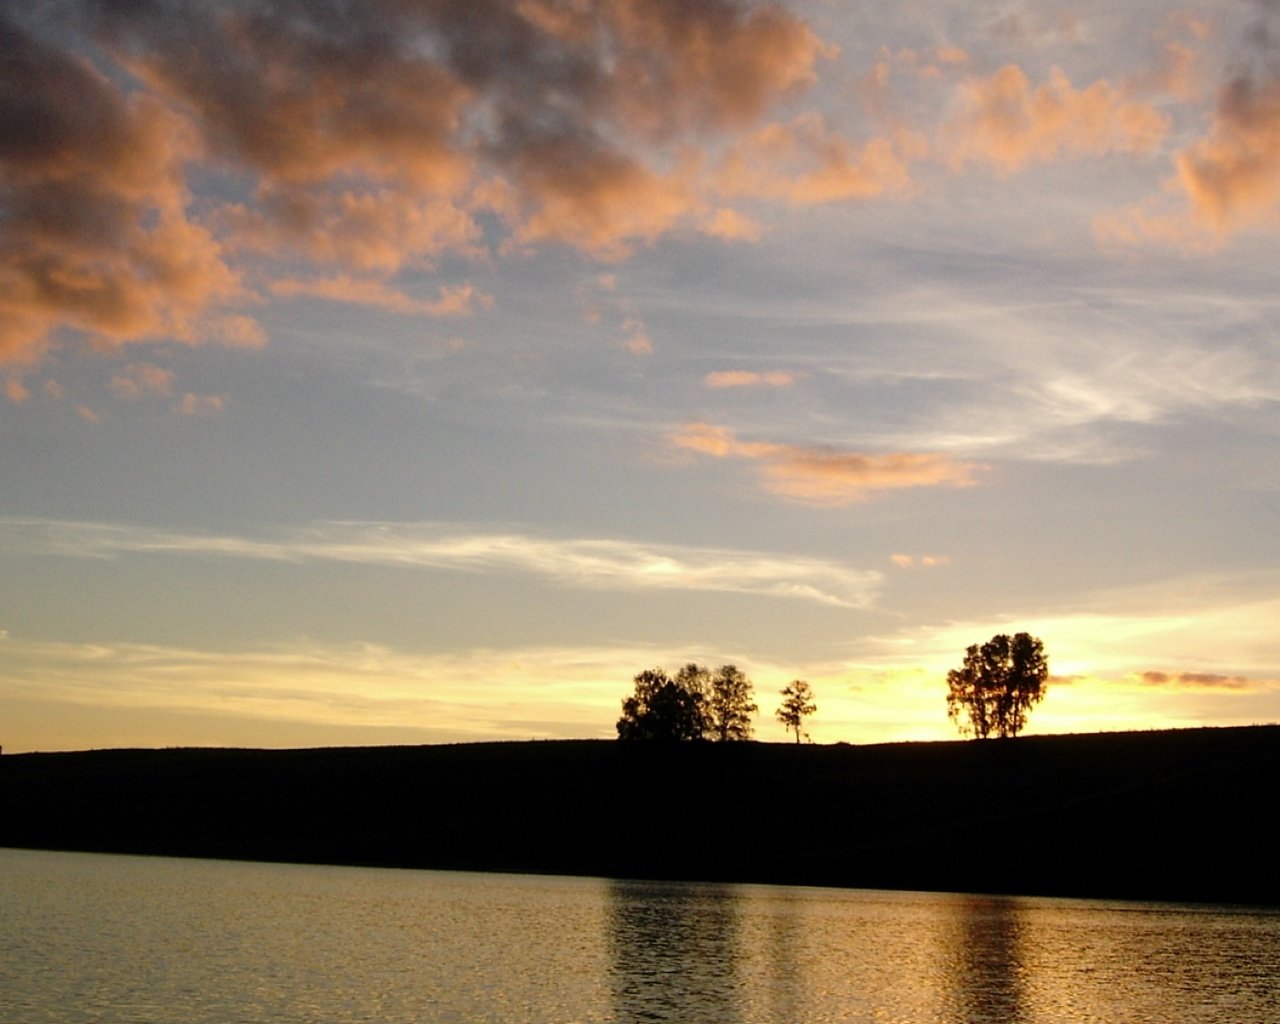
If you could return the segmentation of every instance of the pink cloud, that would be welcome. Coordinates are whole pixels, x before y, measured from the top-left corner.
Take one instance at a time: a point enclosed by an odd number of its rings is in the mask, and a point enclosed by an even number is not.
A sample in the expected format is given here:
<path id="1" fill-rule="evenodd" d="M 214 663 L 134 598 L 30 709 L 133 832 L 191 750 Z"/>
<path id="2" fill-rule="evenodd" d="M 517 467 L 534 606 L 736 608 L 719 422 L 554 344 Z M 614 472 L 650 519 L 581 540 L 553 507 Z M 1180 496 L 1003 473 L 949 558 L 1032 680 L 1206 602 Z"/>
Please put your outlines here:
<path id="1" fill-rule="evenodd" d="M 868 454 L 823 447 L 741 441 L 727 428 L 705 423 L 691 423 L 669 436 L 669 443 L 676 448 L 724 459 L 738 459 L 761 463 L 759 469 L 762 485 L 769 492 L 794 501 L 821 506 L 839 506 L 861 501 L 880 491 L 924 487 L 971 487 L 982 467 L 930 453 L 902 453 Z"/>
<path id="2" fill-rule="evenodd" d="M 709 372 L 704 378 L 704 386 L 714 389 L 753 388 L 763 387 L 784 388 L 794 385 L 797 379 L 796 374 L 785 371 L 768 371 L 764 372 L 739 370 Z"/>
<path id="3" fill-rule="evenodd" d="M 1219 233 L 1248 225 L 1259 217 L 1274 219 L 1280 199 L 1280 75 L 1259 80 L 1240 76 L 1223 89 L 1208 137 L 1184 149 L 1176 159 L 1177 178 L 1195 216 Z"/>
<path id="4" fill-rule="evenodd" d="M 1168 118 L 1148 103 L 1130 98 L 1123 90 L 1102 79 L 1078 90 L 1061 70 L 1053 69 L 1047 82 L 1034 86 L 1022 69 L 1010 63 L 988 78 L 970 78 L 961 89 L 962 111 L 943 127 L 941 134 L 944 157 L 955 170 L 970 162 L 986 163 L 1005 173 L 1016 171 L 1033 161 L 1046 161 L 1061 156 L 1101 155 L 1112 152 L 1149 153 L 1162 141 L 1168 130 Z"/>

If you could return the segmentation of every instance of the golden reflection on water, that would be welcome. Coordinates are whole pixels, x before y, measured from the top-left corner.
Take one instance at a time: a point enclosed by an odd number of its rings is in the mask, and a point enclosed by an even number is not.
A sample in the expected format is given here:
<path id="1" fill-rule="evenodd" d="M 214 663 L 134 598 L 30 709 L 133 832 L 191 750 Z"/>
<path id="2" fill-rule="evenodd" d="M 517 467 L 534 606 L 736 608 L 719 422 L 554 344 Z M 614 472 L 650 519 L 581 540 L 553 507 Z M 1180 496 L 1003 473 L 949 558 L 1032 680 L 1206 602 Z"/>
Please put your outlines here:
<path id="1" fill-rule="evenodd" d="M 3 1024 L 161 1021 L 421 1024 L 519 1021 L 523 1024 L 690 1021 L 700 1024 L 1016 1024 L 1262 1024 L 1280 1019 L 1280 911 L 995 897 L 330 868 L 0 851 L 0 1020 Z"/>

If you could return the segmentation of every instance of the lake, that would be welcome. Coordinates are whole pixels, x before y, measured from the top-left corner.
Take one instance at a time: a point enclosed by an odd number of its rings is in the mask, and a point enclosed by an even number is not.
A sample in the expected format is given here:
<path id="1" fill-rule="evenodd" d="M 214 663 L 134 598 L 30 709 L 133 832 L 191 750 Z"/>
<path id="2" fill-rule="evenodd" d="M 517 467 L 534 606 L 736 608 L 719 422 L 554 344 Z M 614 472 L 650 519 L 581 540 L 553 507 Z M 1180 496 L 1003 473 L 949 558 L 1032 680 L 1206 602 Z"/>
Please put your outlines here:
<path id="1" fill-rule="evenodd" d="M 101 1022 L 631 1022 L 965 1022 L 1218 1022 L 1270 1024 L 1280 1018 L 1280 911 L 1268 909 L 939 894 L 345 868 L 0 850 L 0 1018 L 7 1024 Z"/>

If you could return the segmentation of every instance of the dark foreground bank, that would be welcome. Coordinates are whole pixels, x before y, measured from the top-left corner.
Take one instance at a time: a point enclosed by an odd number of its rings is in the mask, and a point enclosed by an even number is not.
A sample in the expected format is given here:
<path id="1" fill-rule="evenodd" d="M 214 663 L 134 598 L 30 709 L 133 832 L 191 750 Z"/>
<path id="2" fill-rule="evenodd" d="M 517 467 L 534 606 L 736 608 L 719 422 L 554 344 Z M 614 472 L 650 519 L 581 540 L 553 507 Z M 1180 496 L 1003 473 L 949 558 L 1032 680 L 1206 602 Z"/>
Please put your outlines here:
<path id="1" fill-rule="evenodd" d="M 0 846 L 328 863 L 983 892 L 1280 904 L 1280 885 L 1270 833 L 1280 793 L 1280 726 L 868 746 L 802 746 L 779 744 L 632 744 L 580 741 L 274 751 L 226 749 L 119 750 L 0 756 Z"/>

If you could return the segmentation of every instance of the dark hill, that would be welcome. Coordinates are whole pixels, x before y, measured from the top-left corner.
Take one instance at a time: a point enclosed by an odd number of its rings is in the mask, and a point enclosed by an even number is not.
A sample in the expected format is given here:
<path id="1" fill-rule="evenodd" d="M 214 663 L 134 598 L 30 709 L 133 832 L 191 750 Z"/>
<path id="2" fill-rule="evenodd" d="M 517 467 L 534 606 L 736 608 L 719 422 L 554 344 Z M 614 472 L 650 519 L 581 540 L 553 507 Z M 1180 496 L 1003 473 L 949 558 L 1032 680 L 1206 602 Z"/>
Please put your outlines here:
<path id="1" fill-rule="evenodd" d="M 273 751 L 229 749 L 115 750 L 0 756 L 0 845 L 286 861 L 966 891 L 1280 904 L 1280 886 L 1270 834 L 1280 792 L 1280 726 L 1026 738 L 1010 741 L 818 746 L 774 744 L 624 744 L 605 740 Z"/>

